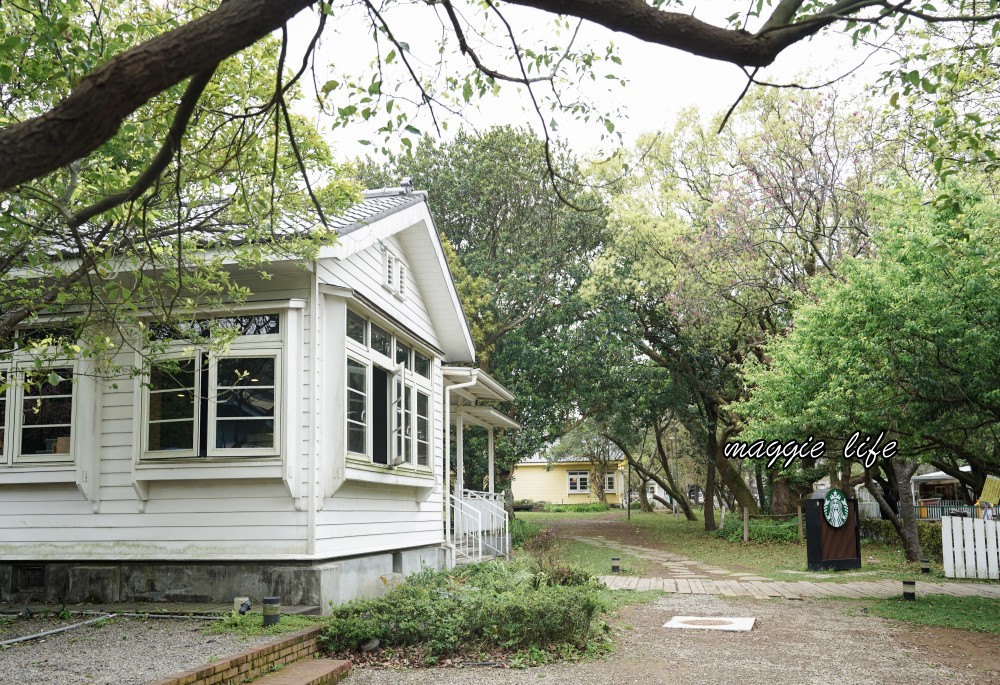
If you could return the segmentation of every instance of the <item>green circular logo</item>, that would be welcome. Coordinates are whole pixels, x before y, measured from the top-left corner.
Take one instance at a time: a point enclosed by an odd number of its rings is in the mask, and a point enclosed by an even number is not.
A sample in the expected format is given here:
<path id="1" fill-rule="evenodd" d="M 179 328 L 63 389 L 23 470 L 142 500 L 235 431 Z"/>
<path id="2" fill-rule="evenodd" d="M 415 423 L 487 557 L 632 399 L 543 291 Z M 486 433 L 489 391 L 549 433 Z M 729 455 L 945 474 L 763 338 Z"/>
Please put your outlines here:
<path id="1" fill-rule="evenodd" d="M 848 519 L 849 509 L 847 498 L 843 491 L 837 488 L 833 488 L 828 491 L 825 497 L 823 508 L 824 517 L 829 524 L 833 527 L 838 528 L 844 525 Z"/>

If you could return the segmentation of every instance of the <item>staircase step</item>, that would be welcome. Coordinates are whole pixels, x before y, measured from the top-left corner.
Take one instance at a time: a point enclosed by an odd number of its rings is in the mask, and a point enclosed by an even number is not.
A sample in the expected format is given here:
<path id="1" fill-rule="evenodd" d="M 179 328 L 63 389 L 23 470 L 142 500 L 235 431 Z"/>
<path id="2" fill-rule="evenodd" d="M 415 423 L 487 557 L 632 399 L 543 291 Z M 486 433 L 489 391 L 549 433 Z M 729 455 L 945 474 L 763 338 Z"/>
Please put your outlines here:
<path id="1" fill-rule="evenodd" d="M 336 683 L 348 676 L 351 671 L 351 662 L 346 660 L 320 659 L 307 658 L 289 664 L 278 670 L 263 676 L 253 681 L 253 685 L 326 685 Z"/>

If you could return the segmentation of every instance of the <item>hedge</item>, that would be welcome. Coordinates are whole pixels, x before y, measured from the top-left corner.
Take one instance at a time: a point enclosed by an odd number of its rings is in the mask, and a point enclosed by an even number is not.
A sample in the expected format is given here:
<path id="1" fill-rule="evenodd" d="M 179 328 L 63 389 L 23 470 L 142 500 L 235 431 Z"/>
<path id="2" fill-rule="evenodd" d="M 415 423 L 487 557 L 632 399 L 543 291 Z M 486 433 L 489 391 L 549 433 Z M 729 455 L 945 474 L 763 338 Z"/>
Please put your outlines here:
<path id="1" fill-rule="evenodd" d="M 938 561 L 942 560 L 942 537 L 941 526 L 939 522 L 925 521 L 918 521 L 917 525 L 920 544 L 925 558 L 932 559 Z M 863 538 L 890 545 L 902 545 L 895 528 L 889 520 L 881 519 L 860 519 L 860 531 Z"/>

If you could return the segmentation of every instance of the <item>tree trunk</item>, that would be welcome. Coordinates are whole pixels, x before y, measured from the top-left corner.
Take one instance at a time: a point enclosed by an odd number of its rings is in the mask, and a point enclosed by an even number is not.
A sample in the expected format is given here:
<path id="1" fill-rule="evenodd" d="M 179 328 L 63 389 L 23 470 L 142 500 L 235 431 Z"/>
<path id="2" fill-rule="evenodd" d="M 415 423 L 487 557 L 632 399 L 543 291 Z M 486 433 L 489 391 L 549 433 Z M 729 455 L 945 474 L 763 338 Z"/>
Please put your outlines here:
<path id="1" fill-rule="evenodd" d="M 713 531 L 717 529 L 714 513 L 714 501 L 716 485 L 716 470 L 713 463 L 707 464 L 707 474 L 704 501 L 704 527 L 705 531 Z"/>
<path id="2" fill-rule="evenodd" d="M 755 464 L 755 480 L 757 491 L 760 511 L 764 513 L 768 509 L 766 500 L 766 496 L 763 477 L 763 466 L 758 460 Z"/>
<path id="3" fill-rule="evenodd" d="M 647 484 L 649 481 L 640 481 L 640 486 L 638 491 L 640 507 L 642 512 L 650 513 L 654 510 L 649 500 L 647 493 Z"/>
<path id="4" fill-rule="evenodd" d="M 771 488 L 772 492 L 771 509 L 771 513 L 775 515 L 789 515 L 793 512 L 792 494 L 788 482 L 777 473 L 772 472 L 771 477 Z"/>
<path id="5" fill-rule="evenodd" d="M 875 486 L 870 469 L 865 469 L 865 486 L 879 504 L 883 517 L 892 523 L 904 547 L 904 553 L 907 561 L 916 562 L 922 560 L 922 555 L 912 495 L 909 485 L 910 479 L 916 471 L 917 463 L 907 463 L 898 457 L 893 458 L 891 466 L 887 468 L 882 464 L 880 465 L 886 474 L 886 481 L 881 488 Z M 886 485 L 897 498 L 899 509 L 899 516 L 894 512 L 884 497 L 882 490 Z"/>

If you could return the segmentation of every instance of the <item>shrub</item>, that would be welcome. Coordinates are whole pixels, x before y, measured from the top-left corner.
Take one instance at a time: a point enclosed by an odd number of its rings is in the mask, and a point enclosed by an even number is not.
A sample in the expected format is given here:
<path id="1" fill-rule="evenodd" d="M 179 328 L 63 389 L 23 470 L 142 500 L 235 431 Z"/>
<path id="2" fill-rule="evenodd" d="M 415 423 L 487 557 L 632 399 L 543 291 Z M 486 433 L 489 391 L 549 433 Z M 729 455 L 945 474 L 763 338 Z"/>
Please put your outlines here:
<path id="1" fill-rule="evenodd" d="M 524 520 L 519 518 L 515 518 L 510 523 L 511 546 L 515 548 L 521 548 L 530 540 L 542 532 L 541 526 Z"/>
<path id="2" fill-rule="evenodd" d="M 780 521 L 769 519 L 750 519 L 750 542 L 759 543 L 773 543 L 798 542 L 798 521 L 794 518 L 788 521 Z M 732 542 L 741 542 L 743 538 L 743 521 L 737 517 L 731 516 L 726 519 L 722 527 L 711 533 L 716 536 L 724 538 Z"/>
<path id="3" fill-rule="evenodd" d="M 610 506 L 604 503 L 598 502 L 575 504 L 546 504 L 543 508 L 544 512 L 556 513 L 579 512 L 604 512 L 610 510 Z"/>
<path id="4" fill-rule="evenodd" d="M 409 577 L 405 583 L 382 598 L 356 600 L 335 608 L 321 636 L 324 646 L 334 652 L 354 651 L 375 637 L 383 647 L 420 647 L 428 657 L 434 658 L 467 649 L 500 647 L 513 650 L 536 648 L 545 649 L 561 644 L 584 646 L 591 634 L 591 623 L 603 606 L 595 586 L 588 578 L 584 584 L 551 585 L 541 582 L 524 564 L 491 562 L 457 567 L 449 571 L 424 571 Z"/>
<path id="5" fill-rule="evenodd" d="M 897 546 L 902 544 L 895 528 L 889 520 L 883 519 L 860 519 L 860 532 L 863 538 L 889 545 Z M 940 522 L 918 521 L 917 525 L 919 540 L 923 553 L 926 558 L 938 561 L 942 560 L 942 537 L 941 526 Z"/>

